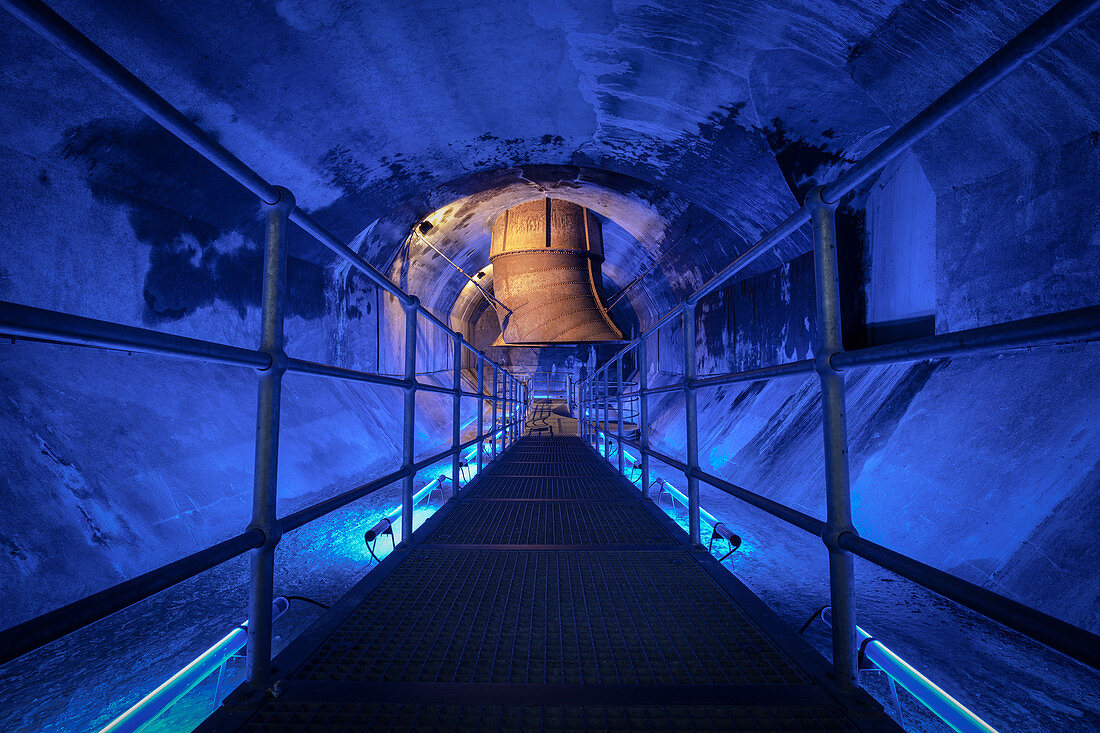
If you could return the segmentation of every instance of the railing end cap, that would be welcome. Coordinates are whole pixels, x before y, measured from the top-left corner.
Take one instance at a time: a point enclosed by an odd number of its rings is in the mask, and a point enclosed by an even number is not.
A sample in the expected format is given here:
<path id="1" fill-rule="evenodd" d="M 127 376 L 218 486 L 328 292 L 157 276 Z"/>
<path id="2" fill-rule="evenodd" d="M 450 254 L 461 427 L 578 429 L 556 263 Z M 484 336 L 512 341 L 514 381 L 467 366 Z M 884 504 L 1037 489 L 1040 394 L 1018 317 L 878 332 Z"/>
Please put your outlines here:
<path id="1" fill-rule="evenodd" d="M 283 211 L 289 216 L 290 212 L 296 208 L 296 200 L 292 192 L 288 189 L 282 186 L 275 185 L 271 187 L 275 196 L 275 201 L 268 201 L 263 197 L 260 198 L 266 208 Z"/>

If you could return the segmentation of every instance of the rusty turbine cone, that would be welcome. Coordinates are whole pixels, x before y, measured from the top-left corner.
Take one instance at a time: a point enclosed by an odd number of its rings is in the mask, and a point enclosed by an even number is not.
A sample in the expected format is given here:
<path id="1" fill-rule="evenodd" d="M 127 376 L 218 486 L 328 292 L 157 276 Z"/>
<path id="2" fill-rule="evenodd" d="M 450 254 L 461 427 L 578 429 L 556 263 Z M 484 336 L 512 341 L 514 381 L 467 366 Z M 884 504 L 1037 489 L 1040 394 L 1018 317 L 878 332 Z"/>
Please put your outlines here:
<path id="1" fill-rule="evenodd" d="M 565 201 L 546 198 L 514 206 L 501 214 L 493 224 L 490 259 L 493 264 L 494 295 L 507 309 L 497 306 L 497 312 L 502 324 L 502 334 L 494 345 L 520 345 L 617 341 L 623 338 L 601 302 L 597 283 L 602 283 L 603 248 L 601 226 L 596 216 L 582 206 Z"/>

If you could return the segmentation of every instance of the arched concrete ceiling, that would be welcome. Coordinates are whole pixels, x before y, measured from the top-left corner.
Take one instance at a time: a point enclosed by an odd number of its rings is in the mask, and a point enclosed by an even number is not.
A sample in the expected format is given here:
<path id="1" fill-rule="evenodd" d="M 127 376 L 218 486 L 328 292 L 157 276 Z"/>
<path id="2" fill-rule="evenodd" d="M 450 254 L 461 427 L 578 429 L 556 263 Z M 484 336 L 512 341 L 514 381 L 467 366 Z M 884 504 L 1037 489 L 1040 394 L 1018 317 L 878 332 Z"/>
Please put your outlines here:
<path id="1" fill-rule="evenodd" d="M 711 3 L 555 0 L 479 3 L 312 0 L 122 3 L 53 0 L 55 9 L 269 179 L 292 189 L 302 206 L 381 267 L 389 267 L 416 221 L 449 207 L 456 219 L 439 230 L 455 260 L 475 268 L 482 240 L 457 237 L 464 226 L 480 235 L 488 218 L 507 203 L 549 192 L 590 205 L 622 226 L 624 251 L 609 251 L 607 275 L 621 287 L 656 262 L 657 273 L 640 286 L 662 291 L 648 299 L 656 303 L 679 297 L 785 216 L 814 181 L 860 156 L 1052 5 L 1049 0 L 954 2 L 727 0 Z M 102 198 L 120 192 L 197 217 L 222 233 L 243 229 L 256 215 L 251 196 L 164 134 L 52 48 L 4 15 L 0 30 L 9 60 L 1 90 L 4 147 L 79 172 Z M 938 191 L 1003 169 L 1011 162 L 1097 129 L 1100 21 L 1093 18 L 920 145 L 915 152 Z M 443 281 L 452 304 L 463 283 L 448 265 L 427 261 L 423 282 Z M 801 252 L 806 242 L 795 237 L 781 257 Z M 298 245 L 310 257 L 324 259 L 320 249 Z"/>

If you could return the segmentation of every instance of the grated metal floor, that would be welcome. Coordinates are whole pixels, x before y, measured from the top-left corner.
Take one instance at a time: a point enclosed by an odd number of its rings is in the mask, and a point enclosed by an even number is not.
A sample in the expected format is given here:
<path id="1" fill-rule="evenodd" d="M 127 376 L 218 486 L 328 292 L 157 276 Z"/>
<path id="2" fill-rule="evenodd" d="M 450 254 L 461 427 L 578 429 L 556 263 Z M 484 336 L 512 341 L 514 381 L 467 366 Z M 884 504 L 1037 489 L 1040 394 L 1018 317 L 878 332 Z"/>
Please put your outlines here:
<path id="1" fill-rule="evenodd" d="M 467 501 L 477 499 L 498 499 L 545 501 L 601 501 L 613 499 L 637 499 L 630 490 L 619 482 L 610 482 L 605 479 L 577 477 L 539 477 L 535 478 L 496 476 L 489 480 L 483 480 L 472 483 L 465 497 Z"/>
<path id="2" fill-rule="evenodd" d="M 313 731 L 426 731 L 450 730 L 523 731 L 557 731 L 566 732 L 588 730 L 623 731 L 651 730 L 686 731 L 801 731 L 842 732 L 856 730 L 840 711 L 827 707 L 711 706 L 707 707 L 642 705 L 632 706 L 511 706 L 489 705 L 405 705 L 388 703 L 340 704 L 284 701 L 269 705 L 242 729 L 251 733 Z"/>
<path id="3" fill-rule="evenodd" d="M 275 660 L 277 695 L 236 692 L 200 731 L 418 731 L 439 730 L 548 731 L 599 730 L 898 731 L 869 697 L 839 699 L 829 682 L 824 661 L 703 550 L 689 548 L 681 530 L 576 437 L 530 437 L 521 439 L 421 528 L 408 547 L 399 548 Z"/>
<path id="4" fill-rule="evenodd" d="M 512 501 L 466 503 L 456 508 L 449 520 L 426 538 L 425 542 L 432 544 L 522 545 L 676 545 L 676 538 L 641 505 L 623 503 L 570 501 L 548 502 Z"/>

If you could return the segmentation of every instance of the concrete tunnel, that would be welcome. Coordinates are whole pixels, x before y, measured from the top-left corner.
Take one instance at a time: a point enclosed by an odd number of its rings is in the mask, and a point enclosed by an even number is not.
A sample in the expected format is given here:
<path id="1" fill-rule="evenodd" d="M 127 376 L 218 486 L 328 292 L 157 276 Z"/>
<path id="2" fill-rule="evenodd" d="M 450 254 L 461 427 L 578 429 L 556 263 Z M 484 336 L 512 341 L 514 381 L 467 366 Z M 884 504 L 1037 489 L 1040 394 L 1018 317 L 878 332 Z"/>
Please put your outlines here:
<path id="1" fill-rule="evenodd" d="M 49 0 L 52 9 L 264 179 L 293 191 L 298 207 L 432 314 L 518 378 L 579 384 L 804 204 L 811 189 L 833 181 L 1056 4 L 1048 0 L 743 2 L 344 3 L 327 0 L 119 3 Z M 1100 16 L 1094 12 L 838 201 L 835 223 L 843 349 L 854 351 L 1097 306 L 1100 275 Z M 9 13 L 2 11 L 0 297 L 3 302 L 254 350 L 259 342 L 264 215 L 256 197 Z M 0 627 L 8 629 L 235 536 L 250 524 L 257 378 L 241 368 L 20 337 L 0 327 L 0 579 Z M 861 536 L 1088 632 L 1100 634 L 1100 353 L 1093 336 L 969 357 L 948 357 L 845 370 L 853 521 Z M 248 558 L 241 556 L 0 667 L 0 730 L 98 730 L 248 617 Z M 857 558 L 858 623 L 999 731 L 1100 730 L 1100 676 L 1097 671 Z M 826 517 L 820 395 L 814 373 L 704 388 L 698 392 L 700 469 L 821 520 Z M 283 382 L 278 477 L 278 514 L 298 512 L 402 466 L 402 389 L 288 372 Z M 552 200 L 582 210 L 601 230 L 602 262 L 591 270 L 592 310 L 614 330 L 599 337 L 504 344 L 498 263 L 490 260 L 494 224 L 506 212 Z M 805 225 L 697 303 L 694 327 L 699 378 L 812 359 L 818 322 L 811 228 Z M 294 359 L 401 378 L 406 331 L 400 302 L 295 225 L 290 228 L 284 350 Z M 827 551 L 816 538 L 704 482 L 700 504 L 743 538 L 729 569 L 794 630 L 829 599 Z M 275 592 L 333 604 L 372 567 L 362 534 L 402 500 L 398 481 L 283 537 L 276 553 Z M 625 380 L 669 385 L 685 373 L 682 326 L 674 318 L 649 336 L 646 361 L 624 359 Z M 671 391 L 648 399 L 650 444 L 667 456 L 685 453 L 685 396 Z M 417 392 L 415 459 L 451 446 L 451 397 Z M 423 384 L 451 387 L 453 339 L 420 320 L 415 375 Z M 211 677 L 149 729 L 191 730 L 211 712 Z M 896 711 L 884 680 L 866 686 L 907 731 L 950 730 L 907 695 Z M 323 609 L 295 602 L 274 627 L 276 653 L 311 625 Z M 461 399 L 462 439 L 476 436 L 478 399 Z M 652 473 L 685 490 L 684 472 L 655 460 Z M 829 660 L 829 631 L 815 625 L 805 638 Z M 417 491 L 451 469 L 449 462 L 416 473 Z M 465 350 L 463 386 L 476 390 L 476 362 Z M 244 667 L 233 661 L 224 684 L 235 687 Z"/>

